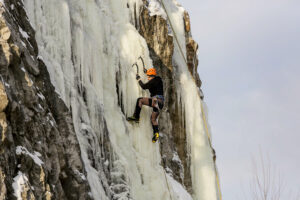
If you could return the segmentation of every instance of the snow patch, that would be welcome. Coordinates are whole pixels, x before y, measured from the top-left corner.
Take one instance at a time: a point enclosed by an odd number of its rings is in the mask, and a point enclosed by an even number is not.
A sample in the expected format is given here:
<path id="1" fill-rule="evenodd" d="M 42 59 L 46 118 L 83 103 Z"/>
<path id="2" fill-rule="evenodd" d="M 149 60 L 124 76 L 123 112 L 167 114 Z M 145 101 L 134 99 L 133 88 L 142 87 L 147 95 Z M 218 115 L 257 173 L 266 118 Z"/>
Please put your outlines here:
<path id="1" fill-rule="evenodd" d="M 45 96 L 44 98 L 43 94 L 39 93 L 37 93 L 38 97 L 43 100 L 45 100 Z"/>
<path id="2" fill-rule="evenodd" d="M 150 12 L 150 16 L 159 15 L 157 16 L 162 16 L 165 20 L 167 19 L 167 15 L 163 8 L 161 4 L 158 0 L 149 0 L 148 3 L 149 3 L 148 8 L 148 9 Z"/>
<path id="3" fill-rule="evenodd" d="M 49 120 L 49 121 L 52 127 L 53 125 L 54 127 L 54 122 L 51 120 Z"/>
<path id="4" fill-rule="evenodd" d="M 45 163 L 38 157 L 41 157 L 41 154 L 40 153 L 35 151 L 34 153 L 30 153 L 25 147 L 21 146 L 17 146 L 16 150 L 16 154 L 19 155 L 23 154 L 26 155 L 30 156 L 37 165 L 41 166 L 43 164 Z"/>
<path id="5" fill-rule="evenodd" d="M 75 170 L 75 174 L 79 175 L 80 176 L 82 180 L 86 180 L 86 179 L 85 175 L 80 172 L 77 170 Z"/>
<path id="6" fill-rule="evenodd" d="M 172 161 L 176 162 L 181 163 L 181 161 L 177 153 L 178 152 L 173 152 L 173 156 Z"/>
<path id="7" fill-rule="evenodd" d="M 4 85 L 9 88 L 10 86 L 8 83 L 4 82 Z"/>
<path id="8" fill-rule="evenodd" d="M 22 35 L 25 39 L 28 39 L 29 37 L 27 33 L 20 27 L 19 26 L 19 30 Z"/>
<path id="9" fill-rule="evenodd" d="M 45 59 L 40 55 L 38 55 L 37 58 L 43 61 Z"/>
<path id="10" fill-rule="evenodd" d="M 22 40 L 21 43 L 25 48 L 26 46 L 26 45 Z"/>
<path id="11" fill-rule="evenodd" d="M 17 197 L 17 200 L 22 200 L 22 196 L 21 195 L 24 190 L 26 185 L 27 185 L 28 179 L 25 174 L 24 174 L 20 171 L 19 171 L 17 176 L 13 178 L 14 182 L 13 181 L 12 185 L 14 192 L 14 196 Z"/>
<path id="12" fill-rule="evenodd" d="M 39 103 L 38 105 L 39 109 L 44 110 L 44 109 Z"/>

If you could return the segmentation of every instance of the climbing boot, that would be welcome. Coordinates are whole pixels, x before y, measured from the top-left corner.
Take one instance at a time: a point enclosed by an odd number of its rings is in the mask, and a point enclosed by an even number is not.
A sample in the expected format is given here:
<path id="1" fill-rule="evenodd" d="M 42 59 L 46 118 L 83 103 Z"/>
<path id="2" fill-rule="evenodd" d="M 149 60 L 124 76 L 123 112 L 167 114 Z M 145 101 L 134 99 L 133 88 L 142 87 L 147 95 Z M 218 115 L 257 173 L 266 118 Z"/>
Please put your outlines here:
<path id="1" fill-rule="evenodd" d="M 136 116 L 130 116 L 132 117 L 127 117 L 127 121 L 130 121 L 138 123 L 139 122 L 139 118 L 134 117 Z"/>
<path id="2" fill-rule="evenodd" d="M 155 133 L 154 134 L 152 140 L 153 144 L 154 143 L 159 139 L 159 133 L 157 132 Z"/>

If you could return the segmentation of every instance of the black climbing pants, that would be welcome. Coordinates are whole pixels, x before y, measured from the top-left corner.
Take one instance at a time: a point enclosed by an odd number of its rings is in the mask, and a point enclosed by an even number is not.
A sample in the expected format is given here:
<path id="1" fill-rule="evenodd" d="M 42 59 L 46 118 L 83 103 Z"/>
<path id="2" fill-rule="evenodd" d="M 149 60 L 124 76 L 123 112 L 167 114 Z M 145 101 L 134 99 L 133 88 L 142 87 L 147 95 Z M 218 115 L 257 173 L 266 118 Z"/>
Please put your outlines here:
<path id="1" fill-rule="evenodd" d="M 159 115 L 159 110 L 163 108 L 164 104 L 164 103 L 163 99 L 158 98 L 154 97 L 149 98 L 145 97 L 141 97 L 137 99 L 134 116 L 138 119 L 140 118 L 140 114 L 142 106 L 143 105 L 145 105 L 153 108 L 153 111 L 151 115 L 151 123 L 153 128 L 153 132 L 155 133 L 159 131 L 158 128 L 158 123 L 157 119 Z"/>

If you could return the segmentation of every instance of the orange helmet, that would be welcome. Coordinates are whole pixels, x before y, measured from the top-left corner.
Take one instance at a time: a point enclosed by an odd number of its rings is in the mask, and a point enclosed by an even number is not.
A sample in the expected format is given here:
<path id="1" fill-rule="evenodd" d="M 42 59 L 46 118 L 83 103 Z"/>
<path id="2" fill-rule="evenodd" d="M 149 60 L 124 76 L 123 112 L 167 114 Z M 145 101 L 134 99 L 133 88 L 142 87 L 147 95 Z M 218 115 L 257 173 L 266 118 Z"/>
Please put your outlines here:
<path id="1" fill-rule="evenodd" d="M 148 77 L 149 76 L 156 76 L 157 75 L 156 70 L 155 68 L 151 68 L 149 69 L 148 69 L 146 73 Z"/>

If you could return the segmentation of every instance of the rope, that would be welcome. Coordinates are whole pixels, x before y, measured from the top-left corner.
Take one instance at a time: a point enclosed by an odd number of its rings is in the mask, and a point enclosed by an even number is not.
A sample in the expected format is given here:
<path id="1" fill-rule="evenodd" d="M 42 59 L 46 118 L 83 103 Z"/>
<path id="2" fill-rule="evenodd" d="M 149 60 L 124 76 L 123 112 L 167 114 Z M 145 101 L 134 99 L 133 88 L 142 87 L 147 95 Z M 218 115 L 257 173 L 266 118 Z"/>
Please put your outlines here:
<path id="1" fill-rule="evenodd" d="M 174 29 L 170 18 L 165 6 L 163 2 L 163 0 L 160 0 L 164 10 L 165 10 L 167 17 L 167 18 L 169 22 L 174 35 L 176 41 L 182 56 L 184 60 L 187 67 L 188 67 L 187 61 L 185 56 L 184 55 L 183 51 L 180 45 L 178 40 L 177 35 Z M 203 108 L 202 102 L 200 99 L 201 104 L 201 108 L 202 116 L 204 122 L 206 133 L 209 143 L 211 149 L 213 149 L 212 146 L 211 140 L 207 125 L 206 119 Z M 218 189 L 218 192 L 219 200 L 222 200 L 222 196 L 221 192 L 219 176 L 217 168 L 215 161 L 214 162 L 214 168 L 216 176 L 216 181 Z"/>

